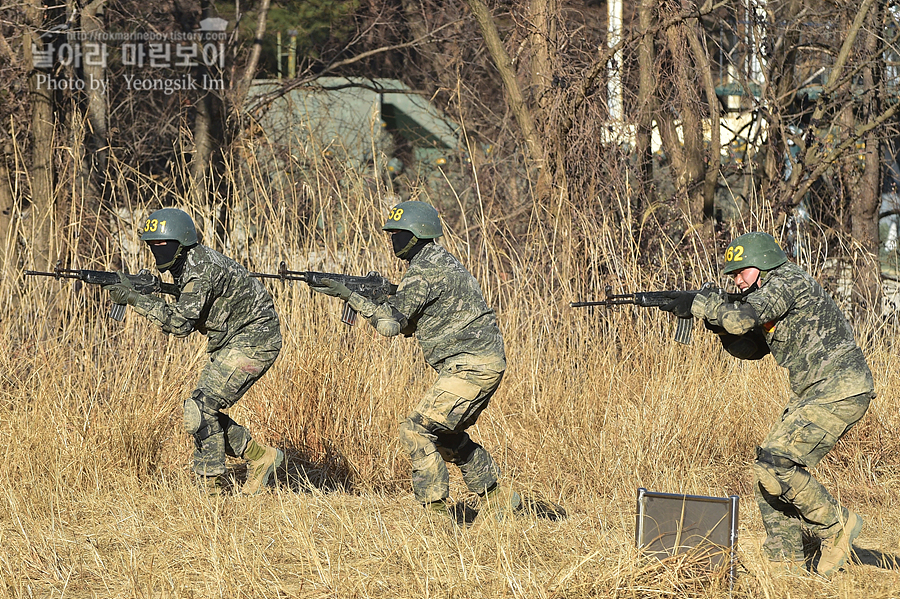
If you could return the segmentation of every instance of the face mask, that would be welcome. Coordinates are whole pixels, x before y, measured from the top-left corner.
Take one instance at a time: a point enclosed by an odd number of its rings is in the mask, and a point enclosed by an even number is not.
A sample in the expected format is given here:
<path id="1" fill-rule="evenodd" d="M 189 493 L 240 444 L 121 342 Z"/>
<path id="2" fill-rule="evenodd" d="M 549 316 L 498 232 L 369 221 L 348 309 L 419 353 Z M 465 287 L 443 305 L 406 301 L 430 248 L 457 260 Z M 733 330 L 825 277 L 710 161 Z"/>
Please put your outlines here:
<path id="1" fill-rule="evenodd" d="M 400 258 L 407 258 L 410 250 L 420 241 L 415 237 L 411 231 L 403 230 L 399 230 L 391 235 L 392 248 L 395 255 Z"/>
<path id="2" fill-rule="evenodd" d="M 161 244 L 151 244 L 150 248 L 155 258 L 157 267 L 160 272 L 165 272 L 172 267 L 180 255 L 182 247 L 179 241 L 175 240 L 171 240 Z"/>

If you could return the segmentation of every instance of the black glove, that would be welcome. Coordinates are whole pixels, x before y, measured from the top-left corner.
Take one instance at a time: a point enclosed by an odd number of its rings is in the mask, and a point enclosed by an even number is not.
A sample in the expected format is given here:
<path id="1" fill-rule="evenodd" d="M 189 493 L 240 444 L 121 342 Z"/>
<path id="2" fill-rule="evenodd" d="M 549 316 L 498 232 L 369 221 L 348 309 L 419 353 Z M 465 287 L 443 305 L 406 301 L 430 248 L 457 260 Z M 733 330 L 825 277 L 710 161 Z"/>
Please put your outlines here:
<path id="1" fill-rule="evenodd" d="M 677 317 L 682 318 L 687 318 L 692 317 L 691 307 L 696 294 L 682 291 L 672 291 L 668 292 L 664 292 L 664 297 L 672 300 L 659 307 L 662 311 L 670 312 Z"/>
<path id="2" fill-rule="evenodd" d="M 764 334 L 761 328 L 757 327 L 748 332 L 743 335 L 722 334 L 720 337 L 723 347 L 728 353 L 737 358 L 744 360 L 758 360 L 771 353 Z"/>

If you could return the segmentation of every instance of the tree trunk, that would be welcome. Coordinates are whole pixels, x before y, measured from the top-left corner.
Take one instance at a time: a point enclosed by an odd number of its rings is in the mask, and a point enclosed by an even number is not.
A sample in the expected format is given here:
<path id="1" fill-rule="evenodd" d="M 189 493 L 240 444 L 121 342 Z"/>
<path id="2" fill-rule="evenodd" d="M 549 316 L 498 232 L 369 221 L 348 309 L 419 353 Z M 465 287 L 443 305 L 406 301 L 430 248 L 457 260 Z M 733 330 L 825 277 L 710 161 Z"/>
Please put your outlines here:
<path id="1" fill-rule="evenodd" d="M 524 98 L 518 83 L 512 62 L 501 40 L 495 24 L 488 9 L 483 0 L 466 0 L 481 30 L 484 41 L 494 64 L 499 73 L 510 108 L 518 124 L 524 142 L 526 154 L 532 165 L 538 172 L 538 183 L 536 192 L 539 199 L 549 198 L 551 186 L 544 164 L 544 148 L 536 129 L 531 111 Z"/>
<path id="2" fill-rule="evenodd" d="M 267 18 L 270 5 L 270 0 L 262 0 L 258 8 L 257 23 L 253 47 L 240 82 L 238 88 L 238 93 L 235 97 L 234 103 L 238 109 L 241 109 L 257 72 L 259 60 L 262 49 L 262 41 L 265 35 Z"/>
<path id="3" fill-rule="evenodd" d="M 720 159 L 720 108 L 711 66 L 704 38 L 704 32 L 699 27 L 696 19 L 690 19 L 687 23 L 686 33 L 699 77 L 705 91 L 708 107 L 709 131 L 709 143 L 704 161 L 703 155 L 704 151 L 701 145 L 701 161 L 705 162 L 703 186 L 695 195 L 696 199 L 693 211 L 702 215 L 703 220 L 710 224 L 708 234 L 712 233 L 711 225 L 714 215 L 714 206 L 715 194 L 718 182 Z"/>
<path id="4" fill-rule="evenodd" d="M 57 249 L 53 234 L 55 222 L 55 207 L 53 162 L 54 122 L 52 93 L 47 83 L 39 79 L 41 75 L 48 75 L 49 71 L 33 69 L 29 79 L 32 109 L 32 133 L 31 194 L 30 213 L 31 227 L 27 234 L 30 238 L 29 257 L 35 268 L 42 269 L 49 268 L 54 261 Z M 30 32 L 24 38 L 25 60 L 27 65 L 33 65 L 32 44 L 39 50 L 45 50 L 45 43 L 39 32 L 44 26 L 44 7 L 41 0 L 32 0 L 26 7 L 26 14 Z"/>
<path id="5" fill-rule="evenodd" d="M 681 135 L 683 146 L 680 164 L 676 163 L 676 189 L 679 195 L 686 203 L 685 207 L 691 225 L 697 225 L 703 221 L 702 196 L 697 185 L 703 172 L 703 134 L 702 123 L 699 113 L 699 99 L 695 91 L 695 75 L 687 44 L 688 32 L 684 22 L 678 22 L 665 29 L 665 38 L 675 68 L 673 84 L 675 89 L 676 108 L 681 119 Z"/>
<path id="6" fill-rule="evenodd" d="M 863 172 L 859 178 L 859 193 L 850 195 L 850 209 L 852 238 L 859 246 L 855 253 L 859 256 L 854 261 L 856 303 L 859 309 L 880 314 L 881 297 L 878 216 L 881 200 L 882 167 L 881 162 L 881 144 L 877 133 L 874 129 L 867 132 L 862 138 L 865 143 Z M 881 6 L 879 2 L 869 14 L 863 40 L 864 52 L 869 61 L 862 71 L 864 87 L 868 94 L 863 113 L 867 121 L 880 111 L 879 92 L 884 90 L 880 75 L 885 71 L 879 45 L 880 36 L 875 33 L 881 22 Z"/>
<path id="7" fill-rule="evenodd" d="M 10 182 L 10 175 L 8 163 L 13 153 L 13 143 L 9 140 L 5 140 L 0 147 L 0 277 L 11 279 L 15 270 L 17 260 L 16 251 L 18 240 L 18 233 L 15 225 L 17 214 L 15 200 Z"/>
<path id="8" fill-rule="evenodd" d="M 99 214 L 107 194 L 106 185 L 108 177 L 109 148 L 108 125 L 108 97 L 106 91 L 106 66 L 97 60 L 83 60 L 83 79 L 86 83 L 84 92 L 85 96 L 84 119 L 87 124 L 84 139 L 84 155 L 81 166 L 79 190 L 85 194 L 85 205 Z M 84 51 L 87 44 L 101 43 L 94 41 L 103 30 L 103 10 L 106 0 L 96 0 L 83 7 L 81 14 L 81 29 L 84 35 L 81 45 Z"/>
<path id="9" fill-rule="evenodd" d="M 646 190 L 651 188 L 653 184 L 652 136 L 653 116 L 656 106 L 655 96 L 656 86 L 654 34 L 650 31 L 654 23 L 653 10 L 657 3 L 653 0 L 640 0 L 638 11 L 639 28 L 642 33 L 638 49 L 638 87 L 636 129 L 635 137 L 637 157 L 642 183 L 641 187 Z M 639 199 L 635 199 L 636 214 L 640 214 L 642 208 L 639 204 Z"/>

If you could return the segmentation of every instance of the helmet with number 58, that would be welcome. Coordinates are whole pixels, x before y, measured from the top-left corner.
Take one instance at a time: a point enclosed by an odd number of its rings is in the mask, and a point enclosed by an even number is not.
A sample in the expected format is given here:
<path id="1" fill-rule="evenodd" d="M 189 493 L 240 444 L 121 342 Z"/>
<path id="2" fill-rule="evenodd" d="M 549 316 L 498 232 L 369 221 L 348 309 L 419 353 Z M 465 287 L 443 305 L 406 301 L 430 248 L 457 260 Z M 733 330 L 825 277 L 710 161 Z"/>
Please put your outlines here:
<path id="1" fill-rule="evenodd" d="M 411 232 L 417 239 L 434 239 L 443 235 L 440 218 L 436 209 L 429 204 L 419 201 L 405 201 L 393 207 L 383 227 L 383 231 L 399 231 L 403 230 Z"/>
<path id="2" fill-rule="evenodd" d="M 769 271 L 787 262 L 787 257 L 772 235 L 761 232 L 752 232 L 739 236 L 733 240 L 725 251 L 725 261 L 724 274 L 731 275 L 745 268 L 753 267 L 763 271 Z"/>

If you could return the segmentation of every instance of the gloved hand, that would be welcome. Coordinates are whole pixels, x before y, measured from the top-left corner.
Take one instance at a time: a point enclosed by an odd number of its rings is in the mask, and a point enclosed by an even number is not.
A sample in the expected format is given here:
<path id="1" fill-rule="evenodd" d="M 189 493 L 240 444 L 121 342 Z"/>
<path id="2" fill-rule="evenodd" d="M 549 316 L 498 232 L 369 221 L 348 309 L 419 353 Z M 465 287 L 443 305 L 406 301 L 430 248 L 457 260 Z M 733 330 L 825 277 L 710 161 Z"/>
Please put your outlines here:
<path id="1" fill-rule="evenodd" d="M 695 317 L 705 320 L 716 320 L 719 307 L 725 302 L 715 289 L 702 289 L 696 296 L 692 306 L 692 312 Z"/>
<path id="2" fill-rule="evenodd" d="M 349 299 L 352 292 L 343 284 L 331 279 L 326 278 L 321 280 L 322 285 L 318 286 L 310 285 L 311 289 L 317 292 L 325 294 L 330 296 L 337 297 L 345 301 Z"/>
<path id="3" fill-rule="evenodd" d="M 102 288 L 107 290 L 113 303 L 134 305 L 140 295 L 133 287 L 132 283 L 122 271 L 117 271 L 120 280 L 119 284 L 107 285 Z"/>
<path id="4" fill-rule="evenodd" d="M 664 296 L 672 301 L 659 307 L 661 310 L 669 312 L 680 318 L 685 318 L 692 317 L 691 307 L 694 300 L 694 294 L 682 291 L 671 291 L 664 292 Z"/>

